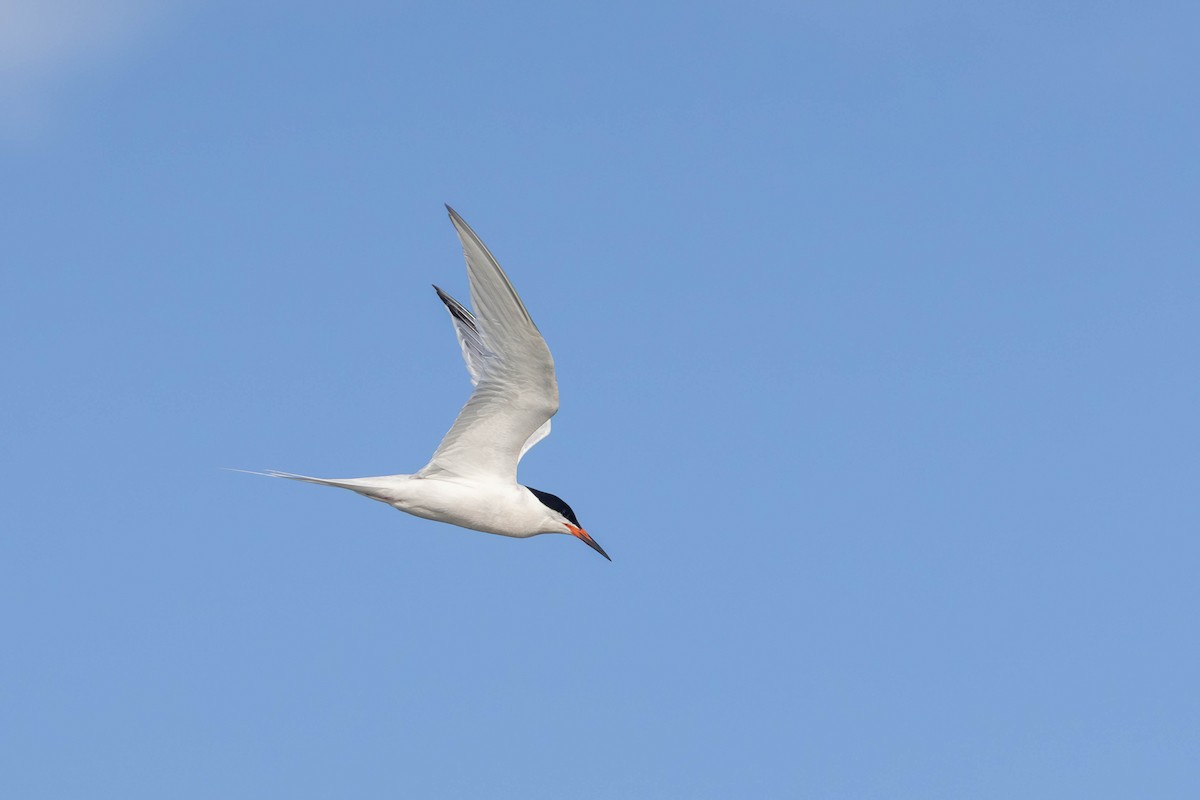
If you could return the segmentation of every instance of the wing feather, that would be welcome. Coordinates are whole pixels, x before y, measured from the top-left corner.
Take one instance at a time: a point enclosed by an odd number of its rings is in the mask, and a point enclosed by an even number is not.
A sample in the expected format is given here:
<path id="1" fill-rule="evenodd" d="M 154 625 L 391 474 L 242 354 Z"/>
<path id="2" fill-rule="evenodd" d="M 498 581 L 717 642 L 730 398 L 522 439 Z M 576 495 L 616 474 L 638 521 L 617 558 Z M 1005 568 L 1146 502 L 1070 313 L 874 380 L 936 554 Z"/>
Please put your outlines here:
<path id="1" fill-rule="evenodd" d="M 485 369 L 485 361 L 489 354 L 483 343 L 482 337 L 475 323 L 474 316 L 460 303 L 434 284 L 434 289 L 449 311 L 462 352 L 473 386 L 477 385 Z"/>
<path id="2" fill-rule="evenodd" d="M 474 314 L 438 288 L 438 295 L 449 310 L 475 390 L 420 475 L 446 474 L 480 480 L 515 481 L 517 464 L 525 452 L 549 433 L 550 419 L 558 410 L 558 392 L 552 356 L 546 344 L 502 268 L 476 234 L 454 210 L 446 206 L 464 249 Z"/>

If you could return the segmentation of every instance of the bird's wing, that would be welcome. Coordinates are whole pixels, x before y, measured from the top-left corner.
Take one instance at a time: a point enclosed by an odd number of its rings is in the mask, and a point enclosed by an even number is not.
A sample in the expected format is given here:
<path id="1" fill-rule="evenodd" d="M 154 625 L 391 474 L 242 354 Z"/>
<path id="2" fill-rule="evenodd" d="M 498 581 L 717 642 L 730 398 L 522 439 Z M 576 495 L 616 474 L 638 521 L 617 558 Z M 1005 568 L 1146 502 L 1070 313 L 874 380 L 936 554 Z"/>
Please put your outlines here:
<path id="1" fill-rule="evenodd" d="M 465 363 L 473 386 L 478 384 L 484 370 L 484 362 L 490 354 L 483 344 L 482 336 L 478 328 L 474 317 L 469 310 L 435 284 L 433 287 L 449 311 L 462 352 Z"/>
<path id="2" fill-rule="evenodd" d="M 450 312 L 475 390 L 431 459 L 417 475 L 445 474 L 476 479 L 515 482 L 519 457 L 549 432 L 549 420 L 558 410 L 558 393 L 553 362 L 549 349 L 501 267 L 475 233 L 454 210 L 446 206 L 464 248 L 474 315 L 439 289 L 438 293 Z"/>
<path id="3" fill-rule="evenodd" d="M 435 285 L 435 290 L 445 305 L 451 317 L 473 387 L 478 384 L 485 368 L 485 362 L 490 354 L 484 344 L 474 316 L 468 309 L 447 293 Z M 518 460 L 551 431 L 551 420 L 547 419 L 525 442 L 518 456 Z"/>

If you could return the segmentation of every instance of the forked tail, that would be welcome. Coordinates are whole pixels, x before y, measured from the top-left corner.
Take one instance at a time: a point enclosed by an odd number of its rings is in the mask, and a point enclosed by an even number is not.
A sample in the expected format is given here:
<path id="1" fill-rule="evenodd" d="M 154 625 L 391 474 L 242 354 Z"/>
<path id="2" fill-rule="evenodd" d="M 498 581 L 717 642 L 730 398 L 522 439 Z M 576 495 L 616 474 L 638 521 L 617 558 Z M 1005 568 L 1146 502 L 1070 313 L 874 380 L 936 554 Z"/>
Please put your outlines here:
<path id="1" fill-rule="evenodd" d="M 394 498 L 391 489 L 395 479 L 406 476 L 390 476 L 371 478 L 326 479 L 273 470 L 255 471 L 227 468 L 231 471 L 299 481 L 351 490 L 369 498 L 390 504 Z"/>

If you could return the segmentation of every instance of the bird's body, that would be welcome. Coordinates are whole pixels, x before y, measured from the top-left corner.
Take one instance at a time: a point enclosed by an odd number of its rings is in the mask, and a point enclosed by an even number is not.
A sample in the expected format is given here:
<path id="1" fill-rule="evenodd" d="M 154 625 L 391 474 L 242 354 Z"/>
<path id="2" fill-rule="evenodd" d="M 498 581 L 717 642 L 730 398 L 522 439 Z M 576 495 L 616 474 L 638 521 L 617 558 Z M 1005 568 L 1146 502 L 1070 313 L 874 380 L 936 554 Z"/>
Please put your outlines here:
<path id="1" fill-rule="evenodd" d="M 446 206 L 463 246 L 475 315 L 435 285 L 435 290 L 449 311 L 475 390 L 427 465 L 416 473 L 363 478 L 326 479 L 272 471 L 263 474 L 352 490 L 412 515 L 489 533 L 522 539 L 544 533 L 571 533 L 608 559 L 608 555 L 580 525 L 571 508 L 556 496 L 520 485 L 516 480 L 518 460 L 550 431 L 550 419 L 558 410 L 559 399 L 553 361 L 549 349 L 499 264 L 462 218 Z"/>
<path id="2" fill-rule="evenodd" d="M 269 472 L 272 476 L 349 489 L 366 497 L 383 502 L 399 510 L 415 516 L 483 532 L 518 538 L 526 538 L 543 533 L 565 532 L 550 510 L 528 488 L 516 483 L 482 482 L 447 476 L 396 475 L 345 479 L 324 479 L 279 472 Z"/>

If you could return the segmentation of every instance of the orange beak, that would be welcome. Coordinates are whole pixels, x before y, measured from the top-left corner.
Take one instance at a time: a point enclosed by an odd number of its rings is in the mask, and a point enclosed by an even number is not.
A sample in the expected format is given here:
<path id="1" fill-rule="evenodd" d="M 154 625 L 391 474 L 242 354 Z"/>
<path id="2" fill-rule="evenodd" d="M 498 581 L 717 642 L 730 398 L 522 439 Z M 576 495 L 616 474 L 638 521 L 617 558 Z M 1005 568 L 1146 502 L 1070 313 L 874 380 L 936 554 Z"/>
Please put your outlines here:
<path id="1" fill-rule="evenodd" d="M 589 546 L 611 562 L 611 559 L 603 549 L 584 529 L 567 523 L 567 527 L 572 534 L 584 542 Z"/>

